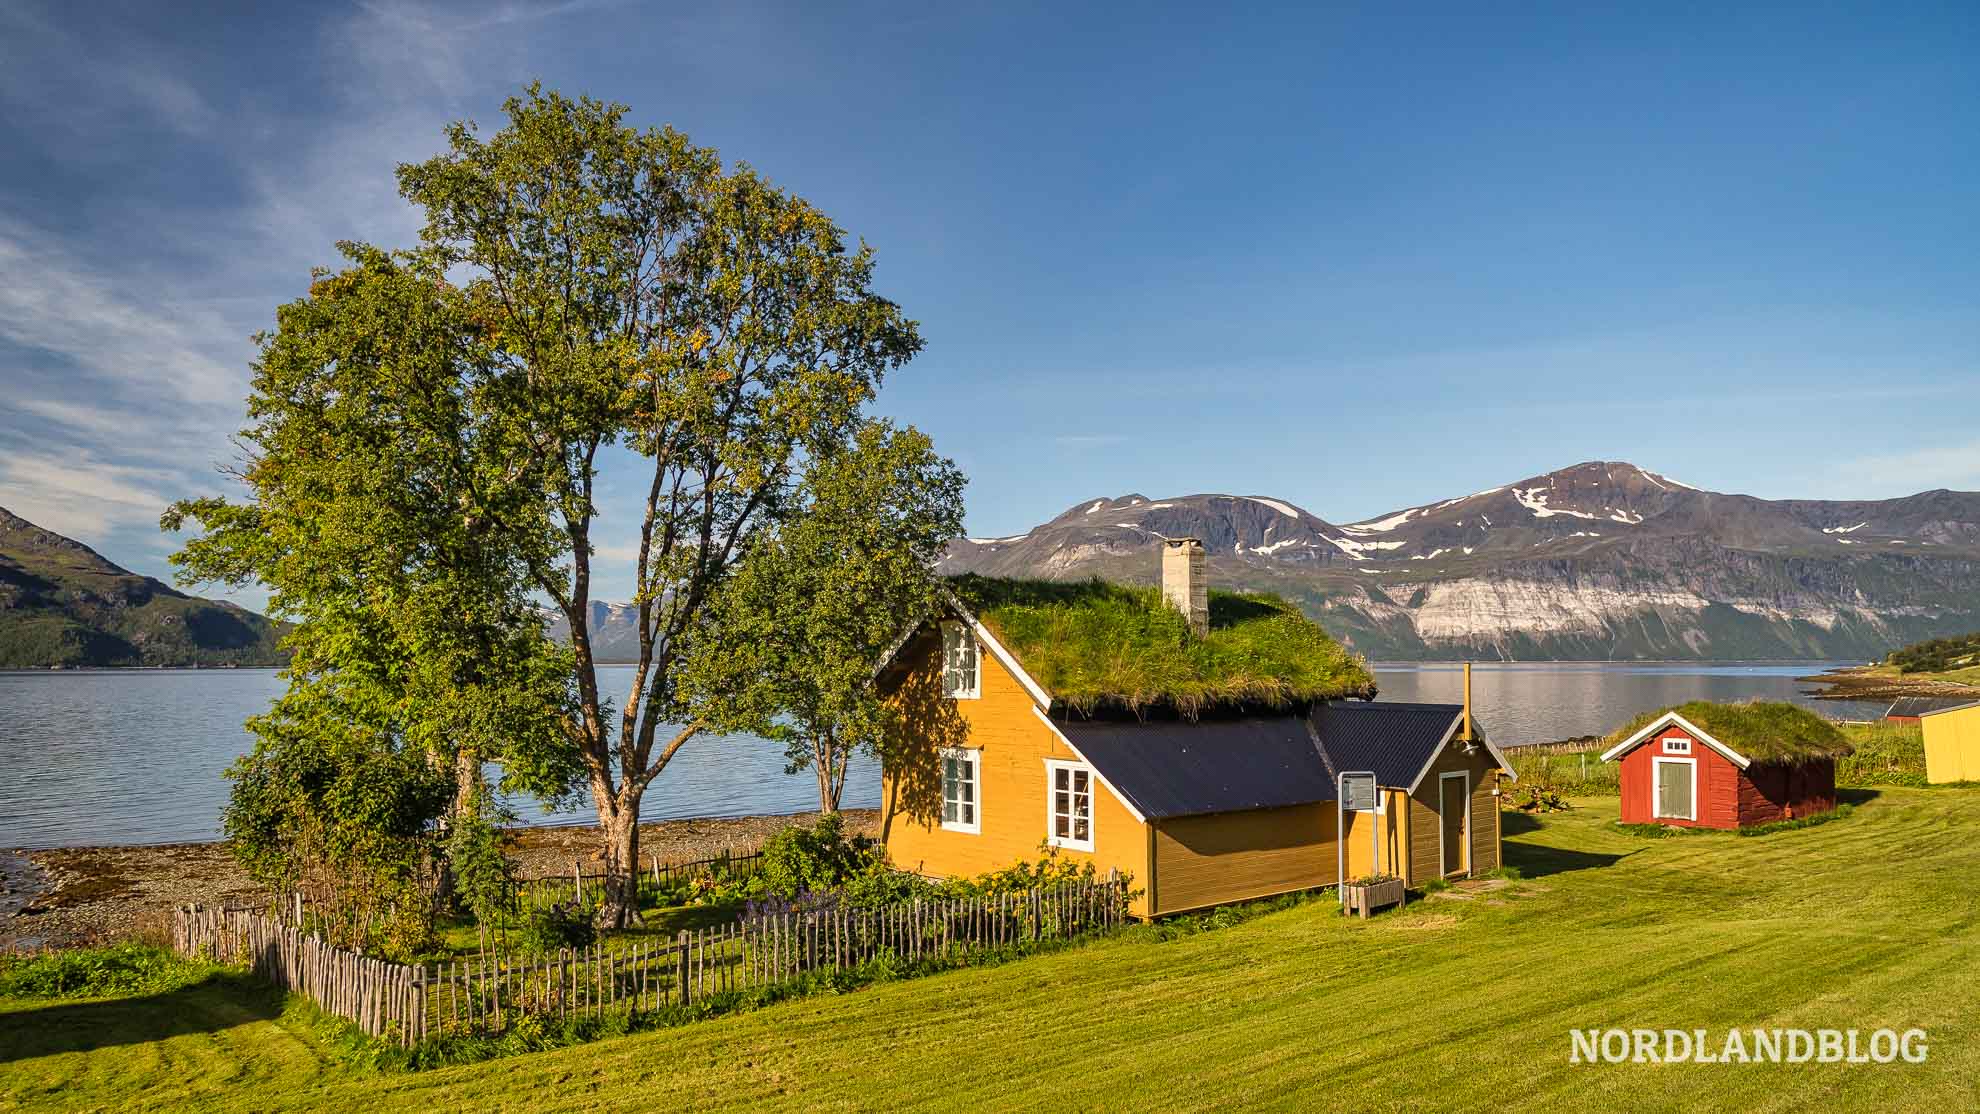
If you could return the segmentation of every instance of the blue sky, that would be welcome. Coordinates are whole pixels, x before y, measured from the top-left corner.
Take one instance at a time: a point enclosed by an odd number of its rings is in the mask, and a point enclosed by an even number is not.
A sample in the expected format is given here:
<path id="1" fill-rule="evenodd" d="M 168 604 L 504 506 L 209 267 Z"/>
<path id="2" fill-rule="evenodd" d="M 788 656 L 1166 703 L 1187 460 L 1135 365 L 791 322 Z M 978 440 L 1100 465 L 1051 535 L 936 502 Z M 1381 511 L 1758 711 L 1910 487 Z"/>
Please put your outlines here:
<path id="1" fill-rule="evenodd" d="M 1218 12 L 1199 6 L 986 5 L 948 12 L 915 5 L 388 4 L 190 11 L 0 0 L 0 505 L 89 542 L 138 571 L 166 575 L 156 514 L 172 497 L 225 490 L 254 333 L 345 237 L 409 244 L 418 221 L 393 193 L 392 166 L 436 152 L 449 119 L 499 124 L 499 102 L 530 79 L 628 104 L 638 124 L 671 124 L 813 200 L 879 252 L 879 286 L 922 323 L 929 347 L 882 392 L 880 410 L 926 429 L 970 474 L 969 531 L 1014 534 L 1092 495 L 1218 491 L 1277 495 L 1339 523 L 1592 459 L 1626 459 L 1701 487 L 1773 497 L 1877 498 L 1980 480 L 1980 9 L 1970 5 L 1641 6 L 1627 14 L 1588 5 L 1328 5 Z M 607 507 L 605 556 L 622 553 L 624 514 Z"/>

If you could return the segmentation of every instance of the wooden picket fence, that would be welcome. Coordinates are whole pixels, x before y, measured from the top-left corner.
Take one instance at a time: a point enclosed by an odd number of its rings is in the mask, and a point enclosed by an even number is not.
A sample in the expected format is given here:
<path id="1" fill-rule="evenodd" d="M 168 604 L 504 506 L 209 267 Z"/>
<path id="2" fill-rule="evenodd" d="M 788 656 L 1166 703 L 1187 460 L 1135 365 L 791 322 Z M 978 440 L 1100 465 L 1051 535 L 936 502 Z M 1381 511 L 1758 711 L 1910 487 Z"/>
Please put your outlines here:
<path id="1" fill-rule="evenodd" d="M 775 986 L 818 973 L 850 970 L 883 957 L 910 962 L 1109 930 L 1127 923 L 1129 893 L 1125 879 L 1070 883 L 1017 893 L 902 903 L 875 909 L 837 909 L 760 915 L 659 940 L 629 938 L 540 957 L 485 951 L 464 959 L 420 966 L 390 963 L 331 946 L 288 921 L 247 910 L 185 907 L 175 911 L 174 940 L 179 952 L 225 961 L 243 961 L 281 989 L 306 995 L 326 1011 L 357 1023 L 366 1033 L 411 1046 L 435 1034 L 500 1030 L 523 1015 L 569 1018 L 654 1010 L 699 1001 L 711 995 Z"/>
<path id="2" fill-rule="evenodd" d="M 426 1032 L 427 981 L 423 969 L 376 959 L 330 945 L 319 936 L 307 935 L 293 922 L 243 908 L 210 909 L 191 904 L 174 910 L 173 945 L 181 954 L 204 957 L 217 962 L 245 962 L 252 972 L 284 991 L 304 995 L 328 1012 L 356 1023 L 367 1034 L 380 1037 L 391 1034 L 408 1047 Z"/>

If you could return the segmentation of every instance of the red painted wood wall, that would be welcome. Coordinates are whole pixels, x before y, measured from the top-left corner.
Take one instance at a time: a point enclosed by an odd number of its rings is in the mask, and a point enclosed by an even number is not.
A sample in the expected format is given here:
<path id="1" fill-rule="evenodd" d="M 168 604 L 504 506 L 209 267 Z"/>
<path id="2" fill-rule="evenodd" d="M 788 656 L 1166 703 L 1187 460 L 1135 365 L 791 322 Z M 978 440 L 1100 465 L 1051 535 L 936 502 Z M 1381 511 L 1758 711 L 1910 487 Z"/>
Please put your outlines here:
<path id="1" fill-rule="evenodd" d="M 1775 766 L 1749 767 L 1742 779 L 1739 806 L 1739 822 L 1741 827 L 1803 817 L 1830 810 L 1836 806 L 1833 759 L 1817 759 L 1790 767 Z"/>
<path id="2" fill-rule="evenodd" d="M 1621 820 L 1626 823 L 1661 823 L 1675 826 L 1729 829 L 1812 815 L 1836 807 L 1833 759 L 1820 759 L 1790 767 L 1756 766 L 1742 772 L 1734 763 L 1678 727 L 1670 727 L 1635 748 L 1621 759 Z M 1652 761 L 1657 757 L 1695 760 L 1697 767 L 1697 819 L 1693 821 L 1654 817 L 1655 772 Z M 1672 754 L 1665 745 L 1668 740 L 1689 740 L 1690 753 Z"/>
<path id="3" fill-rule="evenodd" d="M 1678 727 L 1667 728 L 1627 753 L 1621 760 L 1621 820 L 1626 823 L 1659 823 L 1683 827 L 1737 828 L 1740 817 L 1740 770 L 1729 760 Z M 1697 766 L 1695 821 L 1654 817 L 1655 772 L 1653 758 L 1691 759 Z M 1667 752 L 1666 740 L 1689 741 L 1689 753 L 1675 754 Z"/>

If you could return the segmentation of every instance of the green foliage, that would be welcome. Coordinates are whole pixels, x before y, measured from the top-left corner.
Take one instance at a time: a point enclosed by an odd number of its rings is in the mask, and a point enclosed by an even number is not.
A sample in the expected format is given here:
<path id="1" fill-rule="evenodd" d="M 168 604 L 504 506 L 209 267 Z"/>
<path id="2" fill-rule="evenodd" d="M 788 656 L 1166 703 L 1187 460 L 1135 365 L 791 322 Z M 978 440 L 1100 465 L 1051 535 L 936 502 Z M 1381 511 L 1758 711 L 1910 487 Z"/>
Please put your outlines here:
<path id="1" fill-rule="evenodd" d="M 1218 705 L 1286 706 L 1320 699 L 1374 694 L 1375 686 L 1365 662 L 1342 647 L 1292 605 L 1274 595 L 1210 591 L 1210 631 L 1204 638 L 1191 638 L 1183 615 L 1163 602 L 1158 589 L 1125 586 L 1102 581 L 1062 582 L 993 579 L 971 574 L 951 581 L 958 595 L 1046 689 L 1075 709 L 1172 707 L 1187 716 Z"/>
<path id="2" fill-rule="evenodd" d="M 1566 797 L 1615 794 L 1619 789 L 1620 770 L 1618 763 L 1600 761 L 1601 749 L 1592 746 L 1584 750 L 1542 753 L 1538 748 L 1515 747 L 1507 750 L 1507 756 L 1517 775 L 1517 782 L 1506 790 L 1506 805 L 1531 809 L 1536 806 L 1553 807 L 1552 802 Z"/>
<path id="3" fill-rule="evenodd" d="M 759 534 L 718 597 L 715 624 L 723 636 L 705 645 L 684 671 L 683 690 L 699 717 L 713 727 L 781 740 L 786 747 L 787 773 L 811 768 L 818 778 L 821 811 L 839 807 L 848 759 L 857 751 L 876 754 L 897 714 L 874 684 L 874 666 L 905 630 L 935 607 L 940 584 L 931 568 L 961 529 L 963 476 L 920 433 L 874 422 L 862 426 L 844 449 L 813 459 L 783 521 Z"/>
<path id="4" fill-rule="evenodd" d="M 319 277 L 309 296 L 279 310 L 277 332 L 263 339 L 245 441 L 254 502 L 188 501 L 165 516 L 168 529 L 196 519 L 204 530 L 179 557 L 188 578 L 267 582 L 277 614 L 298 619 L 292 705 L 320 686 L 336 697 L 321 709 L 290 708 L 293 722 L 314 725 L 337 713 L 404 750 L 501 761 L 508 786 L 553 796 L 590 784 L 599 813 L 607 875 L 601 917 L 622 925 L 634 905 L 639 805 L 645 789 L 700 726 L 681 694 L 679 668 L 701 648 L 723 646 L 711 601 L 757 533 L 789 511 L 807 464 L 847 446 L 882 378 L 920 350 L 919 332 L 894 304 L 870 290 L 874 257 L 810 204 L 669 129 L 640 131 L 624 124 L 626 108 L 531 88 L 505 103 L 506 126 L 485 138 L 468 122 L 449 127 L 445 153 L 397 168 L 400 193 L 425 214 L 419 250 L 397 254 L 347 244 L 348 268 Z M 634 580 L 640 647 L 637 680 L 618 702 L 600 687 L 589 636 L 595 484 L 620 447 L 644 460 Z M 548 599 L 569 629 L 569 647 L 550 642 L 536 600 Z M 657 738 L 659 723 L 686 723 L 672 739 Z"/>
<path id="5" fill-rule="evenodd" d="M 1933 639 L 1913 644 L 1891 652 L 1886 658 L 1886 664 L 1896 667 L 1900 673 L 1945 672 L 1972 666 L 1980 666 L 1980 632 L 1965 635 Z"/>
<path id="6" fill-rule="evenodd" d="M 1430 878 L 1422 883 L 1418 888 L 1424 894 L 1430 894 L 1439 893 L 1450 889 L 1451 884 L 1443 878 Z"/>
<path id="7" fill-rule="evenodd" d="M 1638 716 L 1605 739 L 1603 750 L 1620 742 L 1663 715 L 1674 711 L 1757 764 L 1790 763 L 1815 757 L 1840 757 L 1850 752 L 1850 742 L 1834 723 L 1808 710 L 1786 702 L 1721 703 L 1694 701 Z"/>
<path id="8" fill-rule="evenodd" d="M 432 929 L 434 871 L 441 851 L 433 839 L 431 823 L 448 805 L 453 789 L 445 772 L 432 766 L 424 752 L 406 747 L 395 736 L 354 723 L 328 708 L 335 696 L 314 688 L 282 697 L 271 714 L 249 721 L 258 742 L 228 773 L 234 783 L 222 820 L 232 851 L 251 877 L 278 894 L 308 888 L 321 918 L 319 925 L 332 940 L 397 955 L 414 954 L 427 945 Z"/>
<path id="9" fill-rule="evenodd" d="M 524 953 L 539 954 L 555 952 L 560 949 L 587 947 L 597 940 L 597 931 L 590 917 L 573 902 L 560 902 L 529 910 L 515 939 L 518 946 Z"/>
<path id="10" fill-rule="evenodd" d="M 1846 724 L 1841 728 L 1853 745 L 1854 752 L 1837 760 L 1836 784 L 1847 786 L 1895 786 L 1926 787 L 1928 783 L 1922 731 L 1918 725 L 1880 721 L 1869 724 Z"/>
<path id="11" fill-rule="evenodd" d="M 828 812 L 811 825 L 792 825 L 777 833 L 764 845 L 756 879 L 767 894 L 794 901 L 810 894 L 836 889 L 855 877 L 883 866 L 879 846 L 866 836 L 848 836 L 841 815 Z"/>
<path id="12" fill-rule="evenodd" d="M 227 602 L 191 598 L 156 580 L 129 573 L 82 545 L 0 509 L 0 584 L 7 585 L 7 601 L 0 609 L 0 669 L 60 666 L 215 665 L 273 665 L 286 658 L 278 645 L 280 629 L 267 619 Z"/>
<path id="13" fill-rule="evenodd" d="M 450 821 L 446 839 L 446 854 L 453 876 L 454 892 L 459 903 L 471 911 L 479 925 L 493 925 L 508 912 L 513 899 L 515 880 L 514 870 L 501 848 L 501 833 L 490 816 L 492 802 L 485 789 L 478 787 Z"/>
<path id="14" fill-rule="evenodd" d="M 214 969 L 202 962 L 183 958 L 164 948 L 144 944 L 126 943 L 103 947 L 65 950 L 30 956 L 0 954 L 0 998 L 85 998 L 160 994 L 188 986 L 207 976 Z"/>

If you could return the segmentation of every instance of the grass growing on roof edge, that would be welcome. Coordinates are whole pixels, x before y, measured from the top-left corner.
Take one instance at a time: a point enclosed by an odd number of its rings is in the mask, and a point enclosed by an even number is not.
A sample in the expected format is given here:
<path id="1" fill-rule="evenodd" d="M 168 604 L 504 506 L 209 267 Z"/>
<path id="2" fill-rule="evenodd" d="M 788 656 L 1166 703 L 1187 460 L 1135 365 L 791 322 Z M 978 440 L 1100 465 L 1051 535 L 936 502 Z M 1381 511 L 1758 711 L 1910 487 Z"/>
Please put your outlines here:
<path id="1" fill-rule="evenodd" d="M 969 574 L 950 581 L 958 596 L 1054 698 L 1083 713 L 1110 708 L 1134 711 L 1165 705 L 1189 717 L 1218 704 L 1286 707 L 1322 699 L 1374 694 L 1375 683 L 1362 658 L 1348 651 L 1289 602 L 1273 594 L 1209 591 L 1210 630 L 1205 638 L 1191 638 L 1182 614 L 1164 603 L 1159 589 L 1122 585 L 1099 580 L 1068 582 L 990 578 Z"/>

